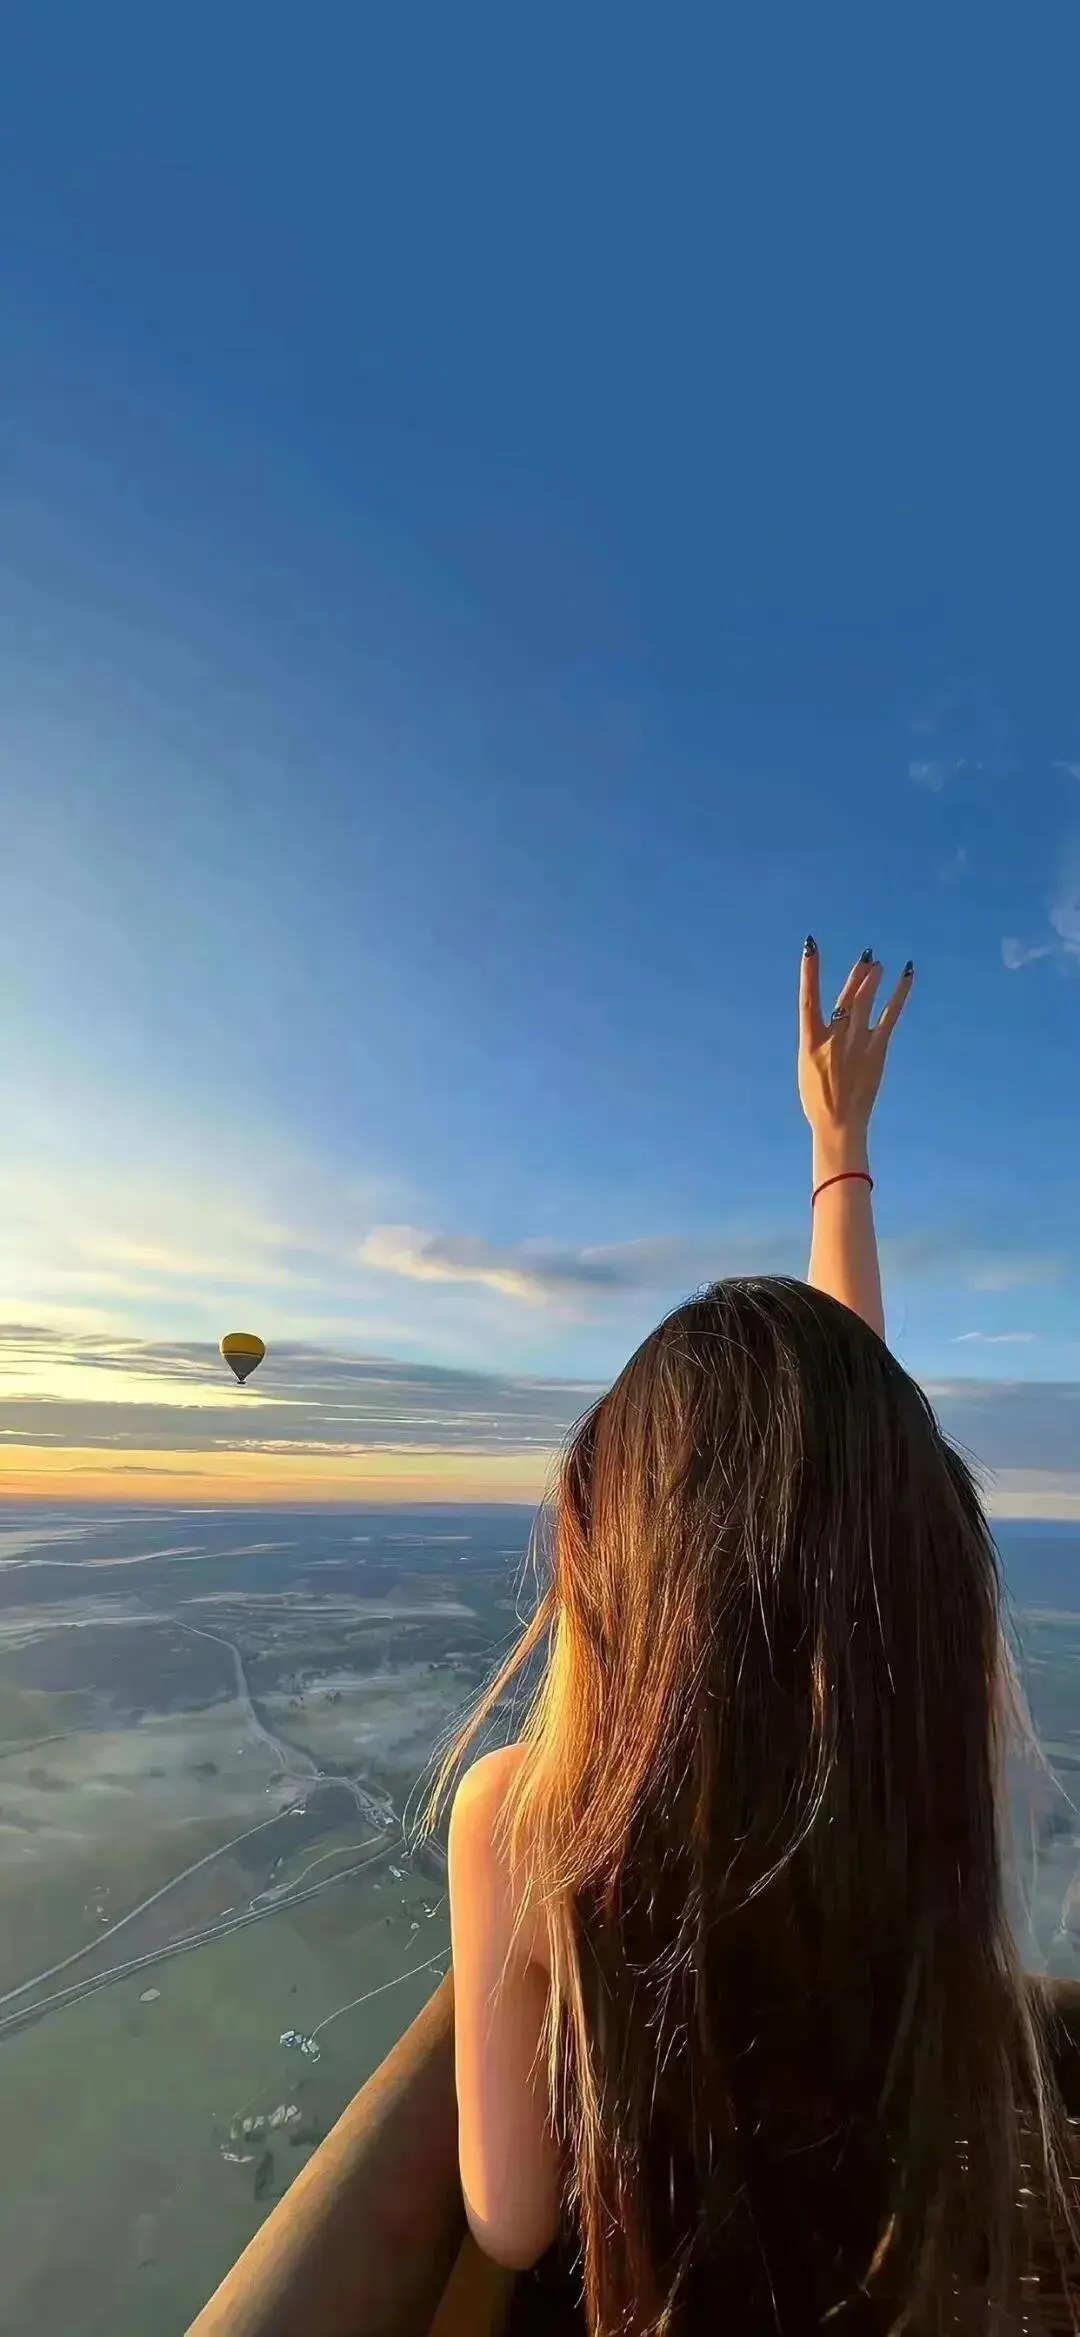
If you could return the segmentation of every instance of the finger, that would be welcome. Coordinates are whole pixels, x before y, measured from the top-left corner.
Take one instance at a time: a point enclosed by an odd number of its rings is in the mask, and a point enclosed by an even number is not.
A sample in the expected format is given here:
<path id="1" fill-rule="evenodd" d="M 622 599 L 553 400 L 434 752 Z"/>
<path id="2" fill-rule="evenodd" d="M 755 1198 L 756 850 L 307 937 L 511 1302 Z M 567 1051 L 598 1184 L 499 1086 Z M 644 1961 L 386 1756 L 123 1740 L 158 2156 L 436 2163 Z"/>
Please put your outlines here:
<path id="1" fill-rule="evenodd" d="M 875 1027 L 876 1031 L 887 1043 L 910 995 L 913 983 L 913 968 L 909 964 L 902 974 Z"/>
<path id="2" fill-rule="evenodd" d="M 850 1013 L 853 1002 L 871 967 L 872 958 L 864 955 L 853 966 L 836 1002 L 836 1006 Z"/>
<path id="3" fill-rule="evenodd" d="M 869 1024 L 870 1015 L 882 977 L 883 969 L 879 961 L 875 960 L 861 967 L 862 979 L 854 991 L 849 1010 L 849 1016 L 852 1027 L 865 1031 Z"/>
<path id="4" fill-rule="evenodd" d="M 825 1031 L 820 999 L 820 961 L 816 948 L 803 953 L 800 976 L 800 1024 L 803 1043 L 809 1046 L 820 1045 Z"/>

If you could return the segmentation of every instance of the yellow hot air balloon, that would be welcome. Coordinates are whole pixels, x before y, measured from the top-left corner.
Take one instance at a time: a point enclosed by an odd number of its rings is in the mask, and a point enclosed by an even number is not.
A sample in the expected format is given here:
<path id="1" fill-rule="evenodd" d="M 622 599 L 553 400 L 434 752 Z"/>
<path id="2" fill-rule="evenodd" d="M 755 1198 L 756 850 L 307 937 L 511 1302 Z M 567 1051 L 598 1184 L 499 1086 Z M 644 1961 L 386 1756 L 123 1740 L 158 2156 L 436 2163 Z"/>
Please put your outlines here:
<path id="1" fill-rule="evenodd" d="M 243 1384 L 264 1358 L 265 1352 L 264 1342 L 257 1335 L 245 1332 L 233 1332 L 225 1336 L 220 1343 L 220 1352 L 233 1371 L 238 1381 Z"/>

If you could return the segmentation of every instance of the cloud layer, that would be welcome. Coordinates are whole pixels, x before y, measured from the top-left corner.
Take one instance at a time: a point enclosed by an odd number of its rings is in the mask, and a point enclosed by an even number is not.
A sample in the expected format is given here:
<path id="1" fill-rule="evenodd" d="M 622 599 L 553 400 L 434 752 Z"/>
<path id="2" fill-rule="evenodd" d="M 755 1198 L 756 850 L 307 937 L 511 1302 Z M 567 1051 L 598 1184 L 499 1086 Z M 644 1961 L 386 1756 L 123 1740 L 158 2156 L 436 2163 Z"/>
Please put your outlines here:
<path id="1" fill-rule="evenodd" d="M 296 1345 L 273 1346 L 259 1377 L 242 1390 L 226 1384 L 220 1356 L 207 1342 L 146 1342 L 91 1333 L 74 1340 L 48 1330 L 0 1325 L 0 1448 L 27 1445 L 112 1451 L 239 1452 L 526 1452 L 552 1449 L 597 1392 L 590 1383 L 479 1373 Z M 86 1385 L 100 1374 L 103 1392 L 58 1399 L 47 1394 L 3 1397 L 3 1379 L 28 1363 L 50 1362 L 58 1373 L 77 1362 Z M 157 1379 L 161 1398 L 146 1400 L 141 1391 Z M 141 1390 L 134 1400 L 124 1400 L 125 1383 Z"/>
<path id="2" fill-rule="evenodd" d="M 109 1454 L 238 1452 L 245 1453 L 542 1453 L 554 1450 L 602 1388 L 592 1381 L 472 1372 L 298 1345 L 273 1348 L 259 1378 L 242 1391 L 224 1386 L 221 1361 L 210 1344 L 145 1342 L 0 1325 L 0 1386 L 30 1362 L 60 1369 L 75 1362 L 102 1391 L 66 1400 L 43 1394 L 0 1397 L 0 1451 L 18 1447 L 98 1449 Z M 1073 1472 L 1080 1454 L 1080 1382 L 990 1382 L 958 1378 L 926 1385 L 944 1429 L 992 1471 Z M 125 1400 L 124 1387 L 133 1382 L 141 1389 L 158 1382 L 161 1399 Z"/>

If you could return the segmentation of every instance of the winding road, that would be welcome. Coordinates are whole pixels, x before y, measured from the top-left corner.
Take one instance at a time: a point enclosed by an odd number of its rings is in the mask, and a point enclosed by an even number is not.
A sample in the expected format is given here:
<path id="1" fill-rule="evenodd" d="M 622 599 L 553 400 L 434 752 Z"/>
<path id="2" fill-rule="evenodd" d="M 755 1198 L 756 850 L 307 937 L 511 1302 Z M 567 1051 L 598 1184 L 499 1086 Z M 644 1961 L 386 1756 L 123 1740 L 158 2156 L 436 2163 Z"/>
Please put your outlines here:
<path id="1" fill-rule="evenodd" d="M 241 1706 L 249 1729 L 277 1761 L 287 1776 L 299 1782 L 314 1782 L 320 1775 L 311 1756 L 281 1742 L 265 1726 L 258 1716 L 251 1695 L 241 1651 L 235 1643 L 221 1635 L 190 1624 L 177 1614 L 167 1618 L 184 1631 L 225 1649 L 231 1658 L 237 1699 Z"/>
<path id="2" fill-rule="evenodd" d="M 361 1815 L 375 1827 L 385 1828 L 392 1815 L 383 1807 L 355 1780 L 346 1774 L 329 1774 L 319 1769 L 312 1756 L 274 1735 L 260 1718 L 251 1695 L 242 1653 L 236 1643 L 222 1635 L 191 1624 L 180 1615 L 173 1614 L 168 1617 L 178 1628 L 226 1649 L 232 1662 L 236 1694 L 250 1731 L 274 1757 L 290 1780 L 299 1784 L 325 1783 L 338 1785 L 351 1794 Z"/>

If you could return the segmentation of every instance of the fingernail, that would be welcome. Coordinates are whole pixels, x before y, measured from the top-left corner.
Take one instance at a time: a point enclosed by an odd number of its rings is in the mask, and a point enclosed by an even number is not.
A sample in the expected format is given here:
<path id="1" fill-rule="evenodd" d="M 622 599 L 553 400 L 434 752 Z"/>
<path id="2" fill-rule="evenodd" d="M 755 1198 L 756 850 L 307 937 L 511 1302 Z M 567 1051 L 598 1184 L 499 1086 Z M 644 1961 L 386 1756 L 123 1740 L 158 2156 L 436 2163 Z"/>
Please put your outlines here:
<path id="1" fill-rule="evenodd" d="M 804 948 L 804 955 L 810 956 L 817 953 L 817 945 L 813 936 L 808 934 L 805 941 Z"/>
<path id="2" fill-rule="evenodd" d="M 909 959 L 904 966 L 903 970 L 905 977 L 912 977 L 914 969 L 913 961 Z"/>
<path id="3" fill-rule="evenodd" d="M 867 964 L 873 962 L 873 950 L 867 947 L 861 954 L 860 963 Z"/>

